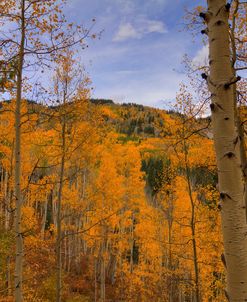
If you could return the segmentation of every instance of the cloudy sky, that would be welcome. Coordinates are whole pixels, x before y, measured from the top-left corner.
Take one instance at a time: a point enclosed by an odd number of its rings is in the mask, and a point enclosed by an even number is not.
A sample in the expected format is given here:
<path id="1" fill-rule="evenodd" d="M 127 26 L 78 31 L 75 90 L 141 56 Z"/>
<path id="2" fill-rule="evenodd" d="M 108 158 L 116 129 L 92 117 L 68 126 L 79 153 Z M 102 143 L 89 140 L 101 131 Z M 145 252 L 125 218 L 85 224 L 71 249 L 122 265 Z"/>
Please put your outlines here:
<path id="1" fill-rule="evenodd" d="M 132 102 L 161 107 L 174 99 L 180 82 L 186 79 L 181 62 L 186 53 L 196 62 L 204 60 L 208 49 L 202 44 L 200 34 L 194 43 L 192 35 L 184 30 L 184 22 L 185 8 L 190 9 L 196 5 L 205 4 L 205 0 L 175 0 L 171 1 L 167 0 L 68 0 L 66 11 L 70 18 L 86 26 L 90 24 L 92 19 L 96 18 L 95 32 L 103 31 L 101 38 L 89 42 L 89 48 L 81 53 L 81 59 L 91 77 L 94 89 L 93 98 L 110 98 L 118 102 Z"/>

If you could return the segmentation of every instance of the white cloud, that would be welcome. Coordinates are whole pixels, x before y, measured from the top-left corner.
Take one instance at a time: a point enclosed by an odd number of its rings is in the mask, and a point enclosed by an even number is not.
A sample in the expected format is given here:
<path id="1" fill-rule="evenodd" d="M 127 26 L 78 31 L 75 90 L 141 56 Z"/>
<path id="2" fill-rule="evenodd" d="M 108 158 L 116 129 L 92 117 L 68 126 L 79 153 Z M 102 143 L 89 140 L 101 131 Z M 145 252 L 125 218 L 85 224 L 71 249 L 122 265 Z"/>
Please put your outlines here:
<path id="1" fill-rule="evenodd" d="M 113 41 L 123 41 L 132 38 L 140 38 L 140 35 L 133 26 L 129 23 L 125 23 L 120 25 L 117 33 L 113 39 Z"/>
<path id="2" fill-rule="evenodd" d="M 158 33 L 166 33 L 167 31 L 165 27 L 163 22 L 159 21 L 157 21 L 147 20 L 146 25 L 146 29 L 147 33 L 157 32 Z"/>
<path id="3" fill-rule="evenodd" d="M 164 23 L 161 21 L 147 19 L 145 16 L 140 16 L 136 17 L 134 22 L 132 23 L 129 22 L 120 24 L 120 25 L 116 34 L 113 39 L 113 41 L 122 41 L 130 39 L 139 39 L 150 33 L 158 33 L 163 34 L 167 32 L 167 30 Z"/>
<path id="4" fill-rule="evenodd" d="M 207 66 L 208 64 L 209 58 L 208 60 L 209 52 L 209 46 L 207 45 L 205 45 L 197 52 L 195 56 L 192 60 L 192 66 L 198 68 L 196 67 Z"/>

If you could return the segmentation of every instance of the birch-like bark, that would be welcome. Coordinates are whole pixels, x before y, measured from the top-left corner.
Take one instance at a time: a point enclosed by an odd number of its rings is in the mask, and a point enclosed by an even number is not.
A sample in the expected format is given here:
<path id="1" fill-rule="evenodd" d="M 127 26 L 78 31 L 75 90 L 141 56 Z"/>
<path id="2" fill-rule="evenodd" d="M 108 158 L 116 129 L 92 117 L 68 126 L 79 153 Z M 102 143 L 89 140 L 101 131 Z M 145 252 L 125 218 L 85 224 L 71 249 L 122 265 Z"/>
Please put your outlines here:
<path id="1" fill-rule="evenodd" d="M 237 81 L 232 68 L 228 20 L 229 14 L 229 9 L 225 0 L 208 0 L 208 10 L 206 14 L 201 16 L 205 19 L 208 27 L 209 47 L 210 75 L 207 79 L 211 97 L 212 122 L 218 170 L 220 196 L 221 200 L 220 204 L 222 221 L 222 227 L 225 255 L 227 283 L 226 294 L 227 299 L 232 302 L 238 302 L 247 301 L 247 229 L 245 213 L 244 184 L 241 163 L 240 138 L 236 130 L 235 107 L 236 102 L 233 84 Z"/>
<path id="2" fill-rule="evenodd" d="M 193 260 L 194 267 L 195 283 L 195 302 L 199 302 L 200 300 L 200 294 L 199 273 L 199 269 L 197 252 L 196 237 L 196 232 L 195 211 L 195 204 L 194 199 L 192 193 L 191 180 L 190 173 L 188 165 L 188 152 L 185 140 L 184 143 L 184 150 L 185 160 L 186 178 L 188 187 L 188 191 L 190 200 L 191 208 L 191 215 L 190 224 L 192 239 Z"/>
<path id="3" fill-rule="evenodd" d="M 15 168 L 14 166 L 15 178 L 14 186 L 15 192 L 15 224 L 16 246 L 15 266 L 14 283 L 15 301 L 19 302 L 23 301 L 22 289 L 23 273 L 23 237 L 21 227 L 22 198 L 21 193 L 21 109 L 22 87 L 22 77 L 24 57 L 25 30 L 25 0 L 21 0 L 21 16 L 20 20 L 21 24 L 21 40 L 20 44 L 18 60 L 17 81 L 17 93 L 16 97 L 15 118 Z"/>
<path id="4" fill-rule="evenodd" d="M 236 128 L 239 136 L 240 146 L 240 150 L 241 154 L 240 157 L 241 161 L 241 165 L 243 172 L 244 179 L 245 185 L 245 192 L 244 196 L 246 209 L 246 222 L 247 220 L 247 167 L 246 148 L 244 130 L 244 126 L 242 122 L 241 117 L 240 108 L 238 108 L 238 104 L 237 103 L 238 99 L 237 84 L 235 83 L 231 86 L 233 86 L 233 90 L 235 103 L 235 116 Z M 232 62 L 232 66 L 233 74 L 236 78 L 236 73 L 235 66 L 237 59 L 237 51 L 235 39 L 236 21 L 239 8 L 239 0 L 235 0 L 235 8 L 233 13 L 231 30 L 230 31 L 231 39 Z"/>
<path id="5" fill-rule="evenodd" d="M 62 225 L 61 216 L 62 192 L 63 188 L 64 176 L 65 156 L 66 140 L 66 125 L 65 116 L 63 116 L 62 119 L 62 149 L 61 147 L 62 153 L 61 164 L 60 168 L 59 187 L 58 193 L 57 210 L 56 221 L 57 219 L 57 228 L 56 249 L 56 302 L 61 302 L 62 280 L 62 267 L 61 250 L 62 232 L 61 223 Z"/>

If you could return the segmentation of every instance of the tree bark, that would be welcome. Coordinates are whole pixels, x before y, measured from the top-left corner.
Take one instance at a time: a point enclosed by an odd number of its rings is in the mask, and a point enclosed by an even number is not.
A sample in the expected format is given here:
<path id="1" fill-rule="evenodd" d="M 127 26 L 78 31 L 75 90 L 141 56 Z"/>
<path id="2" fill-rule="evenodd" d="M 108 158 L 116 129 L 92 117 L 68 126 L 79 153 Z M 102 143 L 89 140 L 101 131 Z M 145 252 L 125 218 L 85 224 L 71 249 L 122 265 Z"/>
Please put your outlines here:
<path id="1" fill-rule="evenodd" d="M 208 0 L 208 12 L 203 16 L 208 26 L 209 46 L 210 75 L 207 79 L 211 96 L 212 123 L 217 162 L 221 203 L 220 206 L 221 210 L 223 238 L 225 253 L 227 282 L 226 295 L 229 301 L 233 302 L 237 302 L 247 301 L 247 229 L 245 213 L 244 187 L 243 175 L 241 165 L 240 139 L 236 130 L 235 107 L 236 102 L 233 84 L 236 79 L 232 68 L 230 46 L 228 17 L 229 15 L 225 0 Z"/>
<path id="2" fill-rule="evenodd" d="M 188 163 L 188 152 L 186 143 L 184 140 L 183 144 L 185 160 L 186 180 L 187 180 L 188 190 L 191 206 L 191 215 L 190 224 L 192 239 L 193 260 L 194 267 L 195 283 L 195 294 L 194 292 L 195 298 L 195 302 L 199 302 L 200 300 L 200 293 L 199 274 L 199 270 L 197 252 L 196 237 L 195 239 L 196 233 L 195 210 L 195 205 L 192 193 L 191 180 L 189 168 Z"/>
<path id="3" fill-rule="evenodd" d="M 241 165 L 243 172 L 244 179 L 245 185 L 245 192 L 244 196 L 246 209 L 246 222 L 247 220 L 247 167 L 246 148 L 244 130 L 244 126 L 241 119 L 241 111 L 240 113 L 241 108 L 238 108 L 238 103 L 237 105 L 238 99 L 237 85 L 235 82 L 233 85 L 233 89 L 235 104 L 235 116 L 236 128 L 239 136 L 240 144 L 240 152 Z M 237 50 L 235 40 L 236 21 L 239 8 L 239 0 L 235 0 L 235 8 L 233 14 L 231 30 L 231 37 L 232 65 L 233 74 L 236 78 L 236 73 L 235 66 L 237 59 Z"/>
<path id="4" fill-rule="evenodd" d="M 56 302 L 61 302 L 62 278 L 62 269 L 61 248 L 62 234 L 61 223 L 62 225 L 61 216 L 61 212 L 62 194 L 64 177 L 65 155 L 66 141 L 65 140 L 66 125 L 65 116 L 63 116 L 62 119 L 62 154 L 60 171 L 59 186 L 58 196 L 57 209 L 57 228 L 56 249 L 56 271 L 57 269 L 56 276 Z"/>
<path id="5" fill-rule="evenodd" d="M 22 87 L 22 77 L 24 57 L 25 30 L 25 0 L 21 0 L 21 39 L 19 53 L 18 61 L 17 80 L 17 93 L 16 97 L 15 118 L 15 183 L 14 181 L 15 189 L 15 223 L 16 245 L 15 271 L 14 277 L 15 289 L 15 301 L 19 302 L 23 301 L 22 293 L 22 289 L 23 259 L 23 237 L 21 227 L 22 198 L 21 195 L 21 109 Z"/>

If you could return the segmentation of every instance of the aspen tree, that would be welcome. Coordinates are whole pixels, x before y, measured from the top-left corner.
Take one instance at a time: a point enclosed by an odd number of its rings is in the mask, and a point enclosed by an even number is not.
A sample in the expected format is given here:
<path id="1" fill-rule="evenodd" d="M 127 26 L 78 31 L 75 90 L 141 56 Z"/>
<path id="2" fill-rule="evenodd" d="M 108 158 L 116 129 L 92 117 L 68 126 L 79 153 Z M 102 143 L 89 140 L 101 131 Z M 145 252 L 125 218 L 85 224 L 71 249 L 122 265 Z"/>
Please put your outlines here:
<path id="1" fill-rule="evenodd" d="M 76 66 L 72 51 L 67 50 L 63 53 L 61 53 L 57 65 L 54 78 L 54 90 L 58 105 L 56 109 L 57 111 L 56 119 L 58 120 L 58 126 L 60 130 L 60 142 L 58 152 L 59 162 L 57 207 L 56 212 L 56 224 L 57 228 L 56 247 L 56 301 L 60 302 L 62 298 L 62 265 L 61 252 L 63 236 L 62 223 L 62 212 L 63 194 L 65 183 L 65 165 L 77 148 L 88 140 L 89 133 L 80 133 L 80 126 L 75 122 L 82 121 L 84 117 L 82 116 L 83 110 L 86 110 L 86 103 L 89 93 L 89 89 L 85 87 L 89 84 L 88 78 L 83 75 L 83 70 L 80 66 Z M 77 139 L 80 134 L 81 136 L 79 142 L 74 142 L 75 136 Z M 73 129 L 73 126 L 79 128 L 79 129 Z"/>
<path id="2" fill-rule="evenodd" d="M 15 198 L 16 202 L 15 217 L 16 248 L 15 276 L 15 298 L 16 302 L 20 302 L 23 300 L 22 293 L 22 281 L 23 259 L 23 237 L 21 229 L 21 210 L 22 206 L 21 185 L 21 108 L 23 72 L 24 55 L 25 31 L 26 24 L 25 23 L 25 0 L 21 0 L 21 40 L 19 48 L 18 58 L 17 77 L 17 92 L 16 96 L 15 119 L 15 164 L 14 168 L 15 182 Z"/>
<path id="3" fill-rule="evenodd" d="M 206 13 L 199 14 L 206 21 L 209 40 L 209 52 L 210 72 L 209 76 L 202 74 L 207 81 L 209 89 L 211 93 L 211 101 L 212 123 L 216 154 L 219 180 L 220 202 L 224 248 L 225 251 L 222 257 L 224 260 L 227 278 L 226 298 L 230 301 L 247 301 L 247 236 L 246 238 L 247 228 L 245 210 L 244 186 L 243 175 L 241 164 L 240 137 L 235 127 L 236 123 L 235 114 L 236 95 L 234 92 L 234 85 L 240 78 L 236 77 L 232 68 L 229 32 L 229 26 L 228 22 L 230 5 L 224 0 L 207 0 L 208 8 Z"/>
<path id="4" fill-rule="evenodd" d="M 180 160 L 182 165 L 184 169 L 185 178 L 187 183 L 187 187 L 190 204 L 190 220 L 189 224 L 191 231 L 192 252 L 193 256 L 194 276 L 194 287 L 195 289 L 193 294 L 196 302 L 200 302 L 200 292 L 199 269 L 198 254 L 197 233 L 196 210 L 196 203 L 195 199 L 193 195 L 192 178 L 191 167 L 189 161 L 189 154 L 191 142 L 189 141 L 188 136 L 192 135 L 193 131 L 197 131 L 198 125 L 196 124 L 195 115 L 196 110 L 194 109 L 192 98 L 190 94 L 186 92 L 186 88 L 181 84 L 180 92 L 177 96 L 177 102 L 176 107 L 182 114 L 181 121 L 181 125 L 179 125 L 177 132 L 177 138 L 179 143 L 181 143 L 181 156 Z"/>
<path id="5" fill-rule="evenodd" d="M 15 163 L 14 168 L 15 190 L 15 199 L 16 203 L 15 210 L 16 255 L 15 276 L 15 301 L 20 302 L 23 300 L 22 293 L 22 280 L 23 254 L 23 236 L 21 226 L 22 206 L 23 202 L 21 182 L 21 102 L 23 97 L 24 81 L 23 82 L 25 68 L 31 66 L 44 67 L 44 59 L 52 56 L 53 60 L 55 53 L 59 50 L 68 48 L 80 43 L 84 44 L 84 40 L 90 32 L 79 27 L 74 28 L 73 24 L 68 24 L 61 10 L 61 3 L 56 0 L 47 1 L 39 0 L 35 1 L 29 0 L 2 0 L 0 4 L 0 23 L 3 25 L 9 24 L 9 28 L 4 29 L 4 33 L 0 37 L 0 44 L 1 50 L 0 54 L 5 66 L 11 66 L 11 73 L 13 73 L 13 67 L 16 78 L 16 95 L 15 118 Z M 69 25 L 70 33 L 65 35 L 64 31 Z"/>

